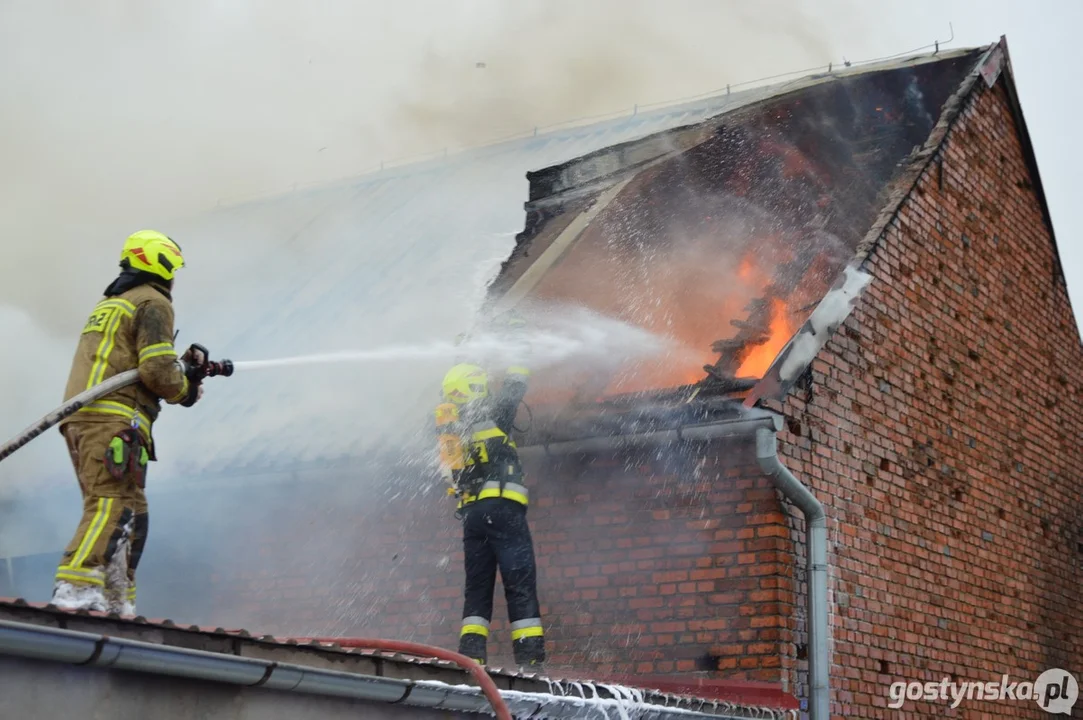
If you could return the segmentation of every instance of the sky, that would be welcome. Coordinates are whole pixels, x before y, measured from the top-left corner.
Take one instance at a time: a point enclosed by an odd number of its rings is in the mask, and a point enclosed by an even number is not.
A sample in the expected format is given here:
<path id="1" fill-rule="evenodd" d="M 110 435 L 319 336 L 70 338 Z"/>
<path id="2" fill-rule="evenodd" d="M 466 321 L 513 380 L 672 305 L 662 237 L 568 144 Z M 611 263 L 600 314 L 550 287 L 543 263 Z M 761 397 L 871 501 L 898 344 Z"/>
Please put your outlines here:
<path id="1" fill-rule="evenodd" d="M 15 431 L 60 400 L 74 341 L 89 306 L 114 273 L 122 239 L 137 228 L 164 228 L 223 204 L 358 175 L 389 161 L 485 142 L 550 124 L 694 96 L 776 74 L 899 54 L 940 41 L 945 49 L 987 44 L 1007 35 L 1021 100 L 1039 162 L 1074 308 L 1083 308 L 1083 220 L 1071 212 L 1083 148 L 1077 129 L 1078 94 L 1068 75 L 1083 4 L 1048 1 L 880 0 L 874 3 L 842 0 L 742 2 L 722 0 L 426 0 L 367 1 L 287 0 L 0 0 L 0 334 L 20 352 L 0 356 L 0 390 L 8 410 L 0 429 Z M 281 283 L 289 277 L 245 278 L 243 269 L 262 249 L 219 239 L 182 238 L 199 249 L 180 282 L 184 293 L 213 294 L 224 276 L 235 282 Z M 211 324 L 212 318 L 185 316 L 187 327 Z"/>
<path id="2" fill-rule="evenodd" d="M 731 84 L 833 62 L 876 58 L 950 39 L 950 48 L 988 43 L 1007 33 L 1022 102 L 1037 154 L 1075 307 L 1083 303 L 1082 219 L 1071 216 L 1072 189 L 1083 150 L 1074 126 L 1076 107 L 1063 75 L 1072 64 L 1073 32 L 1083 14 L 1078 3 L 949 0 L 863 3 L 835 0 L 741 3 L 722 0 L 555 0 L 508 3 L 497 0 L 358 2 L 251 0 L 144 1 L 0 0 L 0 226 L 4 261 L 0 267 L 0 303 L 24 307 L 83 286 L 89 270 L 112 267 L 117 242 L 135 227 L 154 226 L 227 202 L 358 174 L 388 160 L 484 141 L 546 124 L 709 92 Z M 66 307 L 53 318 L 35 309 L 53 333 L 72 326 Z M 41 267 L 46 256 L 49 282 L 26 283 L 26 267 Z"/>

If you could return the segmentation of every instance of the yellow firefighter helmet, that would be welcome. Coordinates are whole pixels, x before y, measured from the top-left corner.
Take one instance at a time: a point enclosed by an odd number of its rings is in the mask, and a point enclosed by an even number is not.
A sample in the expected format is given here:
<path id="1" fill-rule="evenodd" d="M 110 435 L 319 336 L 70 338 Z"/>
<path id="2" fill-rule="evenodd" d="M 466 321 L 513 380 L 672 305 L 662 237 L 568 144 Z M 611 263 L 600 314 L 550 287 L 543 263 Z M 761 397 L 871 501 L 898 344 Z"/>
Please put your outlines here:
<path id="1" fill-rule="evenodd" d="M 178 244 L 170 238 L 162 233 L 152 230 L 141 230 L 127 237 L 120 259 L 122 265 L 126 263 L 134 269 L 151 273 L 168 281 L 173 279 L 177 270 L 184 266 L 184 259 Z"/>
<path id="2" fill-rule="evenodd" d="M 488 394 L 487 374 L 481 367 L 466 363 L 453 366 L 444 377 L 442 386 L 444 398 L 453 403 L 461 405 L 477 399 L 485 398 Z"/>

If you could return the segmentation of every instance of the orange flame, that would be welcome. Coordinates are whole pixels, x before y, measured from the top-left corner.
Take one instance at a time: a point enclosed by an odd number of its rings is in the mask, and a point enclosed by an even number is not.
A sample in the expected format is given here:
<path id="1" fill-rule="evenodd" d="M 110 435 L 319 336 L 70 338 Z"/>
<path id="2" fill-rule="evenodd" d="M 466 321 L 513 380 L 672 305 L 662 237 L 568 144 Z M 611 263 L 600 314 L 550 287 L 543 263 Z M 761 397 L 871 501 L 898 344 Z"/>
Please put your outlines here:
<path id="1" fill-rule="evenodd" d="M 751 258 L 746 256 L 741 262 L 738 269 L 738 275 L 741 280 L 745 282 L 748 282 L 752 280 L 755 268 Z"/>
<path id="2" fill-rule="evenodd" d="M 736 377 L 762 377 L 778 354 L 785 346 L 793 334 L 794 328 L 789 317 L 785 302 L 777 298 L 772 300 L 772 315 L 769 332 L 769 338 L 767 342 L 754 348 L 752 352 L 746 357 L 736 372 Z"/>

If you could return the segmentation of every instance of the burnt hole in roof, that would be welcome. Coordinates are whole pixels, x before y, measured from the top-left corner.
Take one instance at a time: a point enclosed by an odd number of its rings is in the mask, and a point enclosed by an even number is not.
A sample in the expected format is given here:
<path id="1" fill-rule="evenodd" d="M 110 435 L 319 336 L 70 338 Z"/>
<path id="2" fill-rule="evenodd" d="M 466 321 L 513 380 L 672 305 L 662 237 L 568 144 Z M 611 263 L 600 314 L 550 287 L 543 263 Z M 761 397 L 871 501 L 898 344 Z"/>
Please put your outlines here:
<path id="1" fill-rule="evenodd" d="M 529 174 L 531 207 L 557 207 L 636 157 L 654 157 L 660 162 L 634 172 L 559 263 L 546 272 L 538 285 L 537 295 L 598 308 L 633 310 L 631 321 L 648 329 L 669 333 L 706 355 L 720 340 L 737 343 L 719 358 L 703 357 L 683 369 L 670 364 L 650 373 L 620 373 L 576 382 L 584 391 L 578 397 L 604 397 L 633 382 L 648 388 L 671 387 L 675 381 L 700 382 L 702 364 L 709 360 L 721 374 L 760 375 L 849 261 L 883 206 L 883 192 L 915 158 L 911 153 L 925 142 L 947 98 L 970 69 L 977 53 L 803 88 L 694 125 L 608 148 Z M 524 260 L 505 267 L 496 286 L 506 289 L 532 265 Z M 739 281 L 758 286 L 744 298 L 718 298 L 719 289 L 740 286 Z M 545 384 L 540 372 L 532 393 Z M 719 315 L 711 309 L 733 305 Z"/>

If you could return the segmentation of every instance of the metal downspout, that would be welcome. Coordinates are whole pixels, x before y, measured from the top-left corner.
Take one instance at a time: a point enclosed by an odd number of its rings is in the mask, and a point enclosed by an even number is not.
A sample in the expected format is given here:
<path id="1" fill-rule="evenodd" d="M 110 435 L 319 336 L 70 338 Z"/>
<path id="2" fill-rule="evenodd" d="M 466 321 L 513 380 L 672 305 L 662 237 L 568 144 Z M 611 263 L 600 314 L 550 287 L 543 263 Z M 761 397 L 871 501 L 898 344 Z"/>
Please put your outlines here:
<path id="1" fill-rule="evenodd" d="M 800 509 L 806 521 L 807 543 L 807 608 L 809 644 L 809 679 L 810 691 L 809 720 L 827 720 L 830 716 L 829 671 L 827 589 L 827 533 L 826 516 L 823 506 L 814 496 L 782 463 L 777 454 L 777 438 L 775 432 L 766 428 L 759 428 L 756 433 L 757 460 L 764 473 L 771 477 L 782 493 Z"/>
<path id="2" fill-rule="evenodd" d="M 826 720 L 830 717 L 827 590 L 827 528 L 824 508 L 808 489 L 783 465 L 777 455 L 777 433 L 782 427 L 782 417 L 775 413 L 754 409 L 742 418 L 699 425 L 688 425 L 675 429 L 618 436 L 611 436 L 525 447 L 519 451 L 543 452 L 547 455 L 617 451 L 634 446 L 657 445 L 681 441 L 705 441 L 755 434 L 758 465 L 770 477 L 786 498 L 796 505 L 805 518 L 807 531 L 807 606 L 809 645 L 810 720 Z"/>

